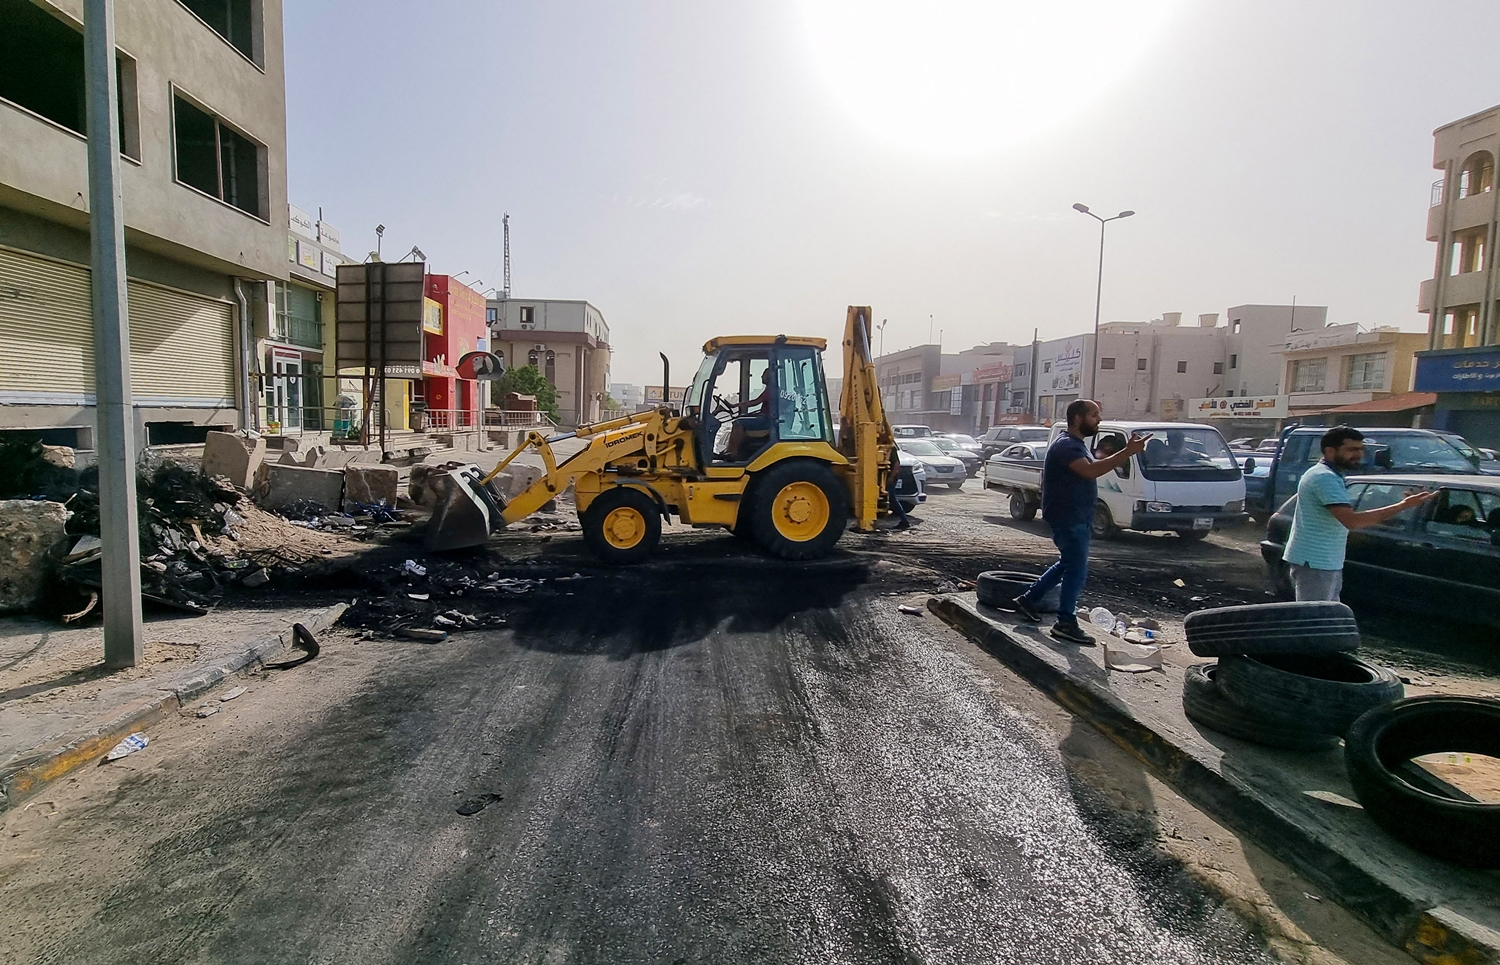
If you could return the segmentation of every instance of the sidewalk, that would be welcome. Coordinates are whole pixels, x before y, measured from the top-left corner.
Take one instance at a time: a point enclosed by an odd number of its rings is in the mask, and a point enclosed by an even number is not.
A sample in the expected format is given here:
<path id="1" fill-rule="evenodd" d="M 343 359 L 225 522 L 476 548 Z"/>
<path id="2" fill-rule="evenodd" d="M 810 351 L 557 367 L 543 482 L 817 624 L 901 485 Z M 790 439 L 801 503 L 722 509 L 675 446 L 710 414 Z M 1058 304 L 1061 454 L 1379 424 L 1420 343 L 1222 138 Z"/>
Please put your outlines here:
<path id="1" fill-rule="evenodd" d="M 1191 723 L 1182 712 L 1181 695 L 1185 666 L 1204 661 L 1187 652 L 1179 624 L 1163 627 L 1164 672 L 1133 674 L 1106 670 L 1101 647 L 1078 647 L 1053 641 L 1040 626 L 1019 622 L 1013 615 L 978 605 L 972 592 L 931 598 L 929 609 L 1067 709 L 1086 720 L 1154 770 L 1160 778 L 1214 818 L 1320 884 L 1321 892 L 1364 919 L 1387 939 L 1422 963 L 1500 964 L 1500 875 L 1448 865 L 1403 846 L 1374 824 L 1357 804 L 1345 776 L 1342 750 L 1308 755 L 1272 749 L 1229 738 Z"/>
<path id="2" fill-rule="evenodd" d="M 51 621 L 26 616 L 0 618 L 0 811 L 47 782 L 102 756 L 120 738 L 162 716 L 183 707 L 228 676 L 273 658 L 291 643 L 291 624 L 301 622 L 315 633 L 332 623 L 344 609 L 342 604 L 320 609 L 222 609 L 200 617 L 176 617 L 147 613 L 145 659 L 137 667 L 111 673 L 102 668 L 103 636 L 101 627 L 68 628 Z"/>

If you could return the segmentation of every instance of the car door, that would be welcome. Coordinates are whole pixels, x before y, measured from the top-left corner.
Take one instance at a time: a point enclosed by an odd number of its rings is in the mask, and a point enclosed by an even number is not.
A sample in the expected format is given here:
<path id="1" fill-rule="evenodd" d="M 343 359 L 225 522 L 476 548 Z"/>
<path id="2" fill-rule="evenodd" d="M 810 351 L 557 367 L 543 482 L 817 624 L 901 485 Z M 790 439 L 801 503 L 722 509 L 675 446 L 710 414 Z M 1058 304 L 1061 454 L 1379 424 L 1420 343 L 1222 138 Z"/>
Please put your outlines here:
<path id="1" fill-rule="evenodd" d="M 1461 487 L 1443 487 L 1439 497 L 1417 523 L 1418 547 L 1413 559 L 1413 568 L 1419 568 L 1425 606 L 1438 608 L 1444 612 L 1471 615 L 1478 621 L 1493 624 L 1500 623 L 1500 526 L 1500 495 Z"/>
<path id="2" fill-rule="evenodd" d="M 1402 601 L 1410 597 L 1422 581 L 1421 570 L 1414 565 L 1416 557 L 1421 553 L 1416 513 L 1406 511 L 1371 527 L 1349 531 L 1346 545 L 1345 583 L 1352 594 Z M 1389 483 L 1350 483 L 1349 488 L 1353 508 L 1361 512 L 1380 508 L 1398 502 L 1405 497 L 1410 485 Z"/>

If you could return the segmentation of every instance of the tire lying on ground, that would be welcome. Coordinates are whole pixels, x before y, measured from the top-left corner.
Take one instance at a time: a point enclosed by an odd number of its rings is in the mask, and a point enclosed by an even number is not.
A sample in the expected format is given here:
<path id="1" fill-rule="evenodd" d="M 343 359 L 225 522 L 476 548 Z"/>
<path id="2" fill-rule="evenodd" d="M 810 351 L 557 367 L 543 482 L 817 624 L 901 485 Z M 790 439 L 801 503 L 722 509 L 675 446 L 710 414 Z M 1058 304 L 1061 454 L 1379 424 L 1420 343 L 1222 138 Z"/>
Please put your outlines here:
<path id="1" fill-rule="evenodd" d="M 1287 602 L 1225 607 L 1201 610 L 1189 614 L 1183 623 L 1190 651 L 1197 656 L 1210 657 L 1245 654 L 1330 653 L 1354 650 L 1360 645 L 1359 630 L 1352 611 L 1345 604 L 1329 601 Z"/>
<path id="2" fill-rule="evenodd" d="M 976 595 L 980 604 L 1002 610 L 1014 611 L 1013 600 L 1035 582 L 1037 575 L 1016 571 L 995 570 L 982 572 L 976 579 Z M 1041 613 L 1051 613 L 1057 611 L 1060 595 L 1060 587 L 1055 587 L 1045 595 L 1036 608 Z"/>
<path id="3" fill-rule="evenodd" d="M 1500 701 L 1473 697 L 1425 696 L 1391 703 L 1365 713 L 1349 729 L 1345 750 L 1346 769 L 1357 798 L 1374 821 L 1399 840 L 1423 852 L 1458 864 L 1487 868 L 1500 868 L 1500 805 L 1441 796 L 1408 783 L 1397 772 L 1406 761 L 1431 753 L 1454 752 L 1500 757 Z"/>
<path id="4" fill-rule="evenodd" d="M 1211 663 L 1190 666 L 1185 677 L 1182 701 L 1185 713 L 1191 720 L 1220 733 L 1266 746 L 1301 751 L 1325 751 L 1338 746 L 1337 736 L 1311 730 L 1299 724 L 1272 720 L 1246 711 L 1224 698 L 1216 681 L 1216 666 Z"/>
<path id="5" fill-rule="evenodd" d="M 1344 735 L 1357 718 L 1374 708 L 1401 698 L 1405 693 L 1400 679 L 1393 671 L 1366 663 L 1347 653 L 1324 654 L 1265 654 L 1257 656 L 1225 656 L 1219 662 L 1218 683 L 1222 696 L 1245 711 L 1271 720 L 1294 723 L 1322 733 Z"/>

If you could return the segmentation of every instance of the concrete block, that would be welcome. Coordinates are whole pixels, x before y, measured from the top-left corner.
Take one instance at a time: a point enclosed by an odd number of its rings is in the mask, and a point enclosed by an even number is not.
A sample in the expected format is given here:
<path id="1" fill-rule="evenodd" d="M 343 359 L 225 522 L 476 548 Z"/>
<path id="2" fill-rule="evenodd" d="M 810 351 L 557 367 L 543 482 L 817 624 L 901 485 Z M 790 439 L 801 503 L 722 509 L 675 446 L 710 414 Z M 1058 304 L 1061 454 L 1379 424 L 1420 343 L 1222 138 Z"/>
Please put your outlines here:
<path id="1" fill-rule="evenodd" d="M 206 434 L 202 462 L 203 473 L 207 476 L 224 475 L 237 487 L 248 489 L 255 485 L 258 473 L 266 458 L 266 441 L 263 437 L 251 441 L 233 433 L 211 431 Z"/>
<path id="2" fill-rule="evenodd" d="M 395 467 L 377 466 L 350 466 L 343 468 L 345 511 L 353 511 L 355 502 L 371 505 L 381 503 L 389 507 L 395 507 L 399 488 L 399 472 Z"/>
<path id="3" fill-rule="evenodd" d="M 67 469 L 75 469 L 76 459 L 75 451 L 72 447 L 47 445 L 43 444 L 41 457 L 43 461 L 58 468 Z"/>
<path id="4" fill-rule="evenodd" d="M 303 466 L 275 464 L 269 467 L 265 495 L 258 501 L 263 508 L 275 511 L 300 500 L 307 500 L 331 511 L 339 510 L 342 506 L 344 475 L 340 471 L 309 468 Z"/>
<path id="5" fill-rule="evenodd" d="M 0 612 L 27 610 L 38 603 L 48 582 L 68 550 L 71 541 L 65 531 L 65 524 L 71 514 L 63 504 L 57 502 L 22 500 L 0 500 Z"/>

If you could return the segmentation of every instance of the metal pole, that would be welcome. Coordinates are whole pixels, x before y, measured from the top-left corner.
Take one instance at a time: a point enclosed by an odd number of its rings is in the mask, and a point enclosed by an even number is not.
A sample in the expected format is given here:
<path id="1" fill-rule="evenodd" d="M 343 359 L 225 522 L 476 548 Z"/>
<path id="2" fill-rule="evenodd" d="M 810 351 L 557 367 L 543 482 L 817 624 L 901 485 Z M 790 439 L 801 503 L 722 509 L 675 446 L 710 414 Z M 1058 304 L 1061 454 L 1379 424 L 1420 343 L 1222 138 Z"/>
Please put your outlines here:
<path id="1" fill-rule="evenodd" d="M 1100 311 L 1102 296 L 1102 271 L 1105 242 L 1105 227 L 1108 219 L 1100 219 L 1100 244 L 1098 278 L 1096 289 L 1096 311 L 1094 323 L 1094 340 L 1091 352 L 1091 375 L 1089 399 L 1096 400 L 1096 389 L 1098 368 Z"/>
<path id="2" fill-rule="evenodd" d="M 87 152 L 91 243 L 91 284 L 95 347 L 96 447 L 98 456 L 101 541 L 104 548 L 101 577 L 105 666 L 112 669 L 136 666 L 143 657 L 139 545 L 135 477 L 135 455 L 122 197 L 120 190 L 118 110 L 113 0 L 84 0 Z"/>

